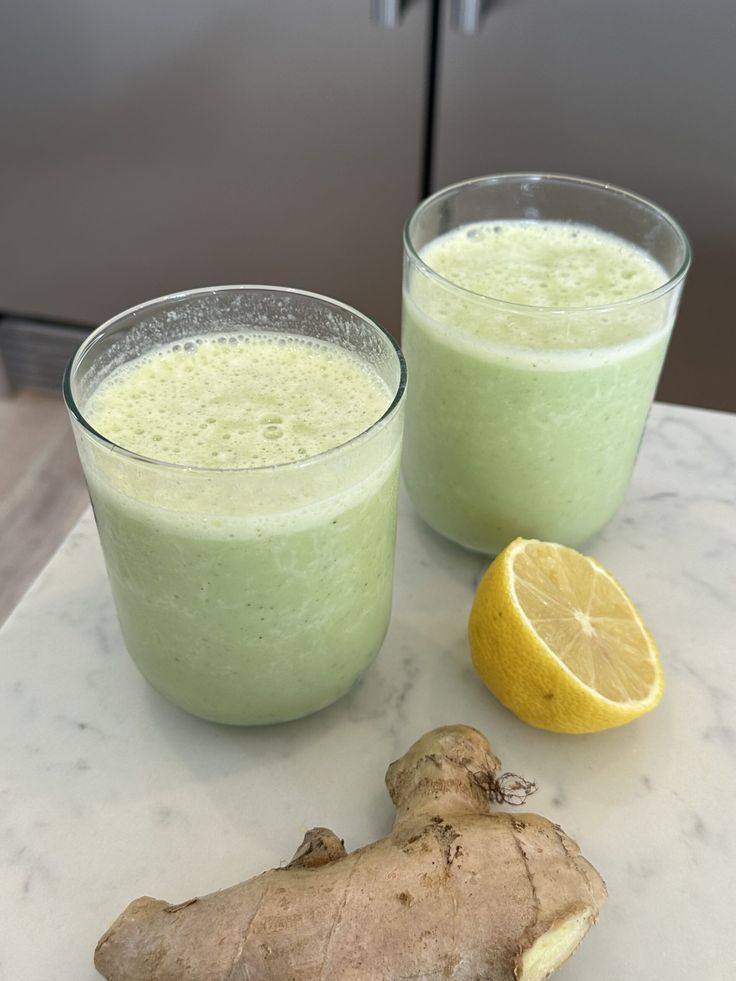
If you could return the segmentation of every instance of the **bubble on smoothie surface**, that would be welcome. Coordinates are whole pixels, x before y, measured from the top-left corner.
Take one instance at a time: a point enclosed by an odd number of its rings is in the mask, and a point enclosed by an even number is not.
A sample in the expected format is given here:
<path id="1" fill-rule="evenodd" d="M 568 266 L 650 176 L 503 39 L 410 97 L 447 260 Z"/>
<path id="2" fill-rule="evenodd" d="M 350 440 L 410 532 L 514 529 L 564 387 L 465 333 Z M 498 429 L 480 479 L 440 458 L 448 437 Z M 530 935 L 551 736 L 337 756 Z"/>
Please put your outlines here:
<path id="1" fill-rule="evenodd" d="M 92 395 L 84 411 L 95 430 L 117 444 L 142 455 L 177 464 L 215 468 L 260 467 L 302 460 L 344 443 L 366 430 L 384 414 L 391 402 L 393 393 L 369 365 L 333 344 L 293 335 L 239 334 L 194 337 L 158 348 L 114 371 Z"/>
<path id="2" fill-rule="evenodd" d="M 481 295 L 512 303 L 543 307 L 581 308 L 619 302 L 647 293 L 664 284 L 668 277 L 662 266 L 642 250 L 621 238 L 591 226 L 558 221 L 504 220 L 478 222 L 462 226 L 432 241 L 421 252 L 424 262 L 450 282 Z"/>

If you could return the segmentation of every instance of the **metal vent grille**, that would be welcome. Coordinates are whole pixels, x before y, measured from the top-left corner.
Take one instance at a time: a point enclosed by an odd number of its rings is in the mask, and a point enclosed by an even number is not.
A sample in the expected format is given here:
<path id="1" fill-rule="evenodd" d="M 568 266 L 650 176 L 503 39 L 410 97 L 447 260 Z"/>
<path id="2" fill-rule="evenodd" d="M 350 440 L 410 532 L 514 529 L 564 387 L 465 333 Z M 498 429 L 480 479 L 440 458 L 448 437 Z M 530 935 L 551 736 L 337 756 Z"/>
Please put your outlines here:
<path id="1" fill-rule="evenodd" d="M 64 369 L 68 361 L 91 330 L 83 327 L 32 320 L 14 316 L 0 316 L 0 394 L 4 386 L 10 390 L 28 387 L 60 391 Z"/>

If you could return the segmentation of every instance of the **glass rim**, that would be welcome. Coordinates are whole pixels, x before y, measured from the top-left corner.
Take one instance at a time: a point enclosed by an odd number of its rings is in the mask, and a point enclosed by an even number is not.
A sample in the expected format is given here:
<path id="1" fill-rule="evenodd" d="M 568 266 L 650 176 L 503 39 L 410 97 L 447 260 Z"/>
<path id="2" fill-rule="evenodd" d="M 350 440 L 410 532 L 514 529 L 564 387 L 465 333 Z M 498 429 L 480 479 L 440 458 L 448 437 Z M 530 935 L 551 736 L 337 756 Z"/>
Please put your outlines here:
<path id="1" fill-rule="evenodd" d="M 681 225 L 669 213 L 649 199 L 614 184 L 593 179 L 563 174 L 536 172 L 510 172 L 467 179 L 442 188 L 423 200 L 414 208 L 405 222 L 403 232 L 404 247 L 408 256 L 417 263 L 428 276 L 445 288 L 464 294 L 476 300 L 498 305 L 502 309 L 553 314 L 600 312 L 619 309 L 655 299 L 671 291 L 683 281 L 691 265 L 692 253 L 690 242 Z M 676 272 L 661 285 L 652 290 L 609 303 L 581 306 L 551 306 L 517 303 L 474 291 L 460 285 L 440 274 L 424 261 L 413 243 L 411 231 L 414 221 L 427 209 L 442 199 L 466 188 L 523 181 L 545 182 L 575 185 L 621 197 L 632 203 L 642 205 L 669 224 L 682 243 L 684 255 L 683 260 Z"/>
<path id="2" fill-rule="evenodd" d="M 114 453 L 143 464 L 166 468 L 174 472 L 216 474 L 273 473 L 304 468 L 327 459 L 337 453 L 364 441 L 373 433 L 384 428 L 396 413 L 406 391 L 407 367 L 401 348 L 392 335 L 376 321 L 346 303 L 324 295 L 297 288 L 256 284 L 236 284 L 190 289 L 163 295 L 135 305 L 113 316 L 93 330 L 77 349 L 67 363 L 63 376 L 62 391 L 66 407 L 85 433 L 97 443 Z M 186 299 L 193 296 L 231 292 L 249 292 L 260 291 L 308 297 L 356 316 L 388 340 L 399 364 L 399 379 L 392 401 L 382 415 L 354 437 L 320 452 L 297 460 L 254 467 L 208 467 L 163 460 L 138 453 L 115 442 L 96 430 L 86 418 L 77 404 L 72 391 L 72 376 L 81 358 L 98 337 L 111 329 L 122 320 L 169 301 Z"/>

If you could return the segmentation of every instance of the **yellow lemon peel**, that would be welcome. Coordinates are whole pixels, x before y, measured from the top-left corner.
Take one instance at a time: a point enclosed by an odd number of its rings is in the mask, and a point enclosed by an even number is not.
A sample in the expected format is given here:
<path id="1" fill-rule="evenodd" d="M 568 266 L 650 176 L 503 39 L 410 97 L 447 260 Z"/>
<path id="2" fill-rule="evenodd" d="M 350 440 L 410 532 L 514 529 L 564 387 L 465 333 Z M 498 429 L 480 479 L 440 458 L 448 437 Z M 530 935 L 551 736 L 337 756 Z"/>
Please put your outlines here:
<path id="1" fill-rule="evenodd" d="M 613 576 L 593 559 L 562 545 L 518 538 L 494 559 L 478 587 L 469 620 L 470 645 L 474 666 L 491 692 L 520 719 L 540 728 L 567 733 L 595 732 L 627 723 L 654 708 L 663 697 L 664 681 L 658 650 L 637 609 Z"/>

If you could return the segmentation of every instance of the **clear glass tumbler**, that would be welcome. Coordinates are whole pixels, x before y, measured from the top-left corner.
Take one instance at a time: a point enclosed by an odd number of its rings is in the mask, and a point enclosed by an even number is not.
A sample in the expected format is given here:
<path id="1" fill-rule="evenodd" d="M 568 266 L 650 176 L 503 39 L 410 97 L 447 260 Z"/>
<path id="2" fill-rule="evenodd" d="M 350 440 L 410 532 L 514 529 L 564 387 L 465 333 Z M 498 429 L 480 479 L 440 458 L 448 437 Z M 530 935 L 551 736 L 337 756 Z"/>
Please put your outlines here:
<path id="1" fill-rule="evenodd" d="M 82 345 L 65 372 L 64 393 L 88 485 L 120 623 L 129 653 L 152 687 L 195 716 L 230 724 L 264 724 L 289 720 L 321 709 L 347 692 L 377 654 L 385 636 L 391 608 L 399 466 L 406 371 L 399 347 L 379 326 L 351 308 L 328 298 L 285 288 L 239 286 L 197 290 L 156 299 L 118 315 L 95 331 Z M 215 334 L 224 343 L 252 331 L 329 341 L 359 358 L 387 384 L 392 402 L 384 415 L 361 434 L 329 450 L 293 463 L 240 469 L 211 469 L 167 463 L 133 453 L 97 432 L 84 415 L 91 394 L 115 369 L 164 343 Z"/>
<path id="2" fill-rule="evenodd" d="M 518 535 L 578 546 L 600 530 L 619 507 L 627 487 L 668 344 L 690 258 L 689 243 L 677 223 L 654 204 L 610 185 L 564 176 L 508 174 L 473 180 L 443 189 L 419 205 L 405 227 L 402 344 L 410 375 L 404 448 L 404 479 L 417 512 L 437 531 L 466 547 L 493 554 Z M 624 298 L 596 290 L 594 256 L 602 250 L 610 259 Z M 567 258 L 556 256 L 555 235 L 566 238 Z M 528 248 L 535 238 L 545 236 L 547 255 Z M 564 303 L 539 302 L 540 295 L 564 295 Z M 638 291 L 636 285 L 645 271 L 654 284 Z M 483 255 L 498 257 L 483 269 Z M 492 290 L 480 286 L 488 273 Z"/>

